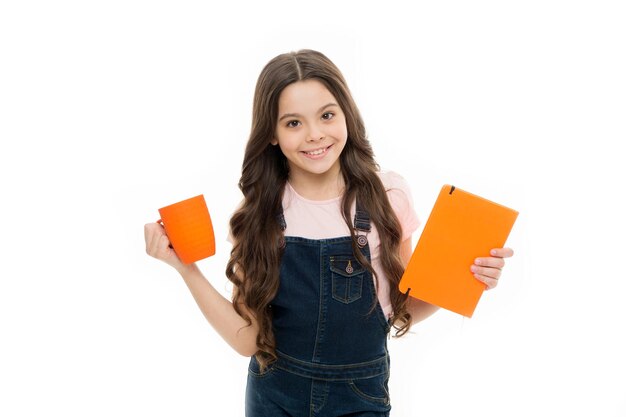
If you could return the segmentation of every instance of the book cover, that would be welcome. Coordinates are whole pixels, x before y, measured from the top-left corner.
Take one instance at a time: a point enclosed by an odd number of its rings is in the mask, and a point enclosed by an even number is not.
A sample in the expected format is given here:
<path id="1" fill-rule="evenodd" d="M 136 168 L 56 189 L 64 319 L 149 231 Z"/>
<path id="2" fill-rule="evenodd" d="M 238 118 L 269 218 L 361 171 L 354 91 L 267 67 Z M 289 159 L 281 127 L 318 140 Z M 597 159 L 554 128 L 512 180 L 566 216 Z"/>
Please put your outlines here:
<path id="1" fill-rule="evenodd" d="M 401 291 L 413 297 L 468 317 L 472 316 L 485 288 L 484 284 L 475 278 L 469 268 L 477 257 L 489 257 L 491 249 L 503 247 L 518 215 L 517 211 L 493 202 L 450 185 L 444 185 L 436 201 L 399 285 Z"/>

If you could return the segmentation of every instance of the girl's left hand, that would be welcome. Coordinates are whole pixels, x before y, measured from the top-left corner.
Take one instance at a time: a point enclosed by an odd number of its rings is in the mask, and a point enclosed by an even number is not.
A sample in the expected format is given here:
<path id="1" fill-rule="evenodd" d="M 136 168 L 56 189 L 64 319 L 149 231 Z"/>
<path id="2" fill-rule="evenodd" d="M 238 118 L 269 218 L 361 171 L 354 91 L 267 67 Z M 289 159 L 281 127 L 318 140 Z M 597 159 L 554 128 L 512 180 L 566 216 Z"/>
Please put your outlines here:
<path id="1" fill-rule="evenodd" d="M 475 278 L 482 282 L 486 285 L 486 291 L 495 288 L 501 275 L 505 263 L 504 258 L 512 257 L 514 253 L 511 248 L 495 248 L 490 251 L 492 257 L 484 257 L 476 258 L 474 263 L 470 268 Z"/>

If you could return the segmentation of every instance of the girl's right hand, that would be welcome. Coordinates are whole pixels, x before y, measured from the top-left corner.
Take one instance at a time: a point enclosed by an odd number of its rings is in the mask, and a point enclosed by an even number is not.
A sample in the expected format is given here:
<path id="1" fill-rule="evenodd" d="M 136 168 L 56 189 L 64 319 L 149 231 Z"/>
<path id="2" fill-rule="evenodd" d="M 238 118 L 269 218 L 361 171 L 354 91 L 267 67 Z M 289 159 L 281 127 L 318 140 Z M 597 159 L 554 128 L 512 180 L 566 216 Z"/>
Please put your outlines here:
<path id="1" fill-rule="evenodd" d="M 151 256 L 166 263 L 179 271 L 183 268 L 187 267 L 180 259 L 172 248 L 168 237 L 163 226 L 159 223 L 149 223 L 144 226 L 144 233 L 146 248 L 146 253 Z"/>

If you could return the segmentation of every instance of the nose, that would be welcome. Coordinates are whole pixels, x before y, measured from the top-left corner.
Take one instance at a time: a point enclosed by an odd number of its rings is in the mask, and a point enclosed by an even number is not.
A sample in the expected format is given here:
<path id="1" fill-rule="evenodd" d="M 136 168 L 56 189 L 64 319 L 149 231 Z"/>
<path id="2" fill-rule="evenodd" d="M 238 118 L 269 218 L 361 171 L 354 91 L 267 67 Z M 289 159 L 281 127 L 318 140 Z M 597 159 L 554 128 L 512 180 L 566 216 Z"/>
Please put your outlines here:
<path id="1" fill-rule="evenodd" d="M 315 126 L 312 126 L 307 137 L 307 141 L 310 142 L 314 142 L 321 141 L 325 136 L 321 129 Z"/>

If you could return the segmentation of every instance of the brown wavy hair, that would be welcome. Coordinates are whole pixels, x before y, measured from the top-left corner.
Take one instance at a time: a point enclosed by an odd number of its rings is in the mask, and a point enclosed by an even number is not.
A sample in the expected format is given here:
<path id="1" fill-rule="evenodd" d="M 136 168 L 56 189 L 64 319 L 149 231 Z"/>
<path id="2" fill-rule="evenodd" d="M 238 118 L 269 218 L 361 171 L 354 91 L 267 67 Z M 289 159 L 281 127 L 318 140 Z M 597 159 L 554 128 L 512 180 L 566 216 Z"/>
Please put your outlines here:
<path id="1" fill-rule="evenodd" d="M 259 326 L 257 359 L 263 368 L 276 359 L 270 304 L 278 292 L 283 233 L 278 218 L 283 194 L 289 174 L 288 161 L 279 148 L 270 143 L 275 136 L 278 117 L 278 100 L 284 88 L 295 82 L 314 79 L 322 83 L 338 101 L 346 119 L 348 138 L 340 157 L 340 165 L 345 187 L 342 203 L 342 215 L 351 232 L 355 257 L 378 279 L 373 269 L 358 249 L 350 212 L 353 203 L 357 197 L 360 203 L 369 213 L 372 224 L 376 226 L 380 236 L 382 266 L 390 283 L 391 292 L 390 297 L 394 313 L 391 319 L 397 337 L 405 334 L 410 327 L 411 317 L 407 309 L 407 296 L 398 291 L 398 284 L 404 270 L 399 253 L 402 234 L 401 227 L 388 200 L 385 189 L 377 173 L 381 169 L 376 162 L 362 119 L 341 72 L 324 54 L 312 50 L 302 50 L 279 55 L 266 64 L 258 79 L 254 95 L 251 133 L 246 146 L 239 185 L 244 197 L 243 203 L 229 221 L 234 244 L 226 272 L 227 277 L 234 284 L 233 303 L 235 310 L 251 325 L 250 317 L 239 305 L 244 304 L 249 312 L 255 316 Z"/>

